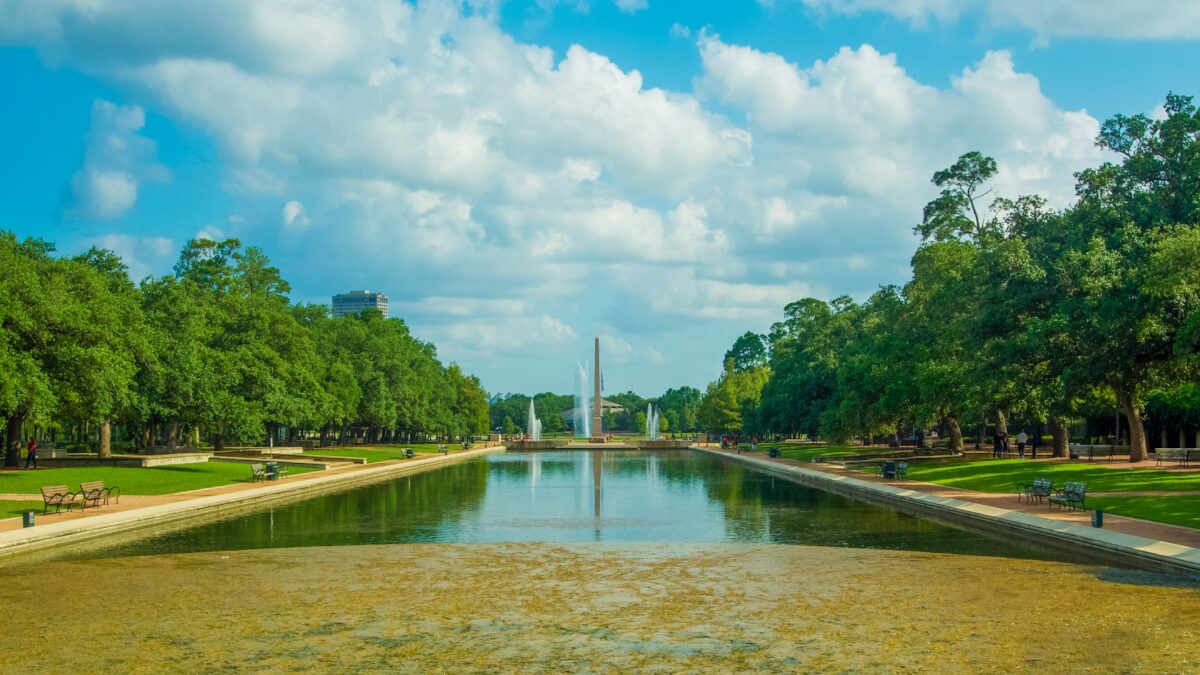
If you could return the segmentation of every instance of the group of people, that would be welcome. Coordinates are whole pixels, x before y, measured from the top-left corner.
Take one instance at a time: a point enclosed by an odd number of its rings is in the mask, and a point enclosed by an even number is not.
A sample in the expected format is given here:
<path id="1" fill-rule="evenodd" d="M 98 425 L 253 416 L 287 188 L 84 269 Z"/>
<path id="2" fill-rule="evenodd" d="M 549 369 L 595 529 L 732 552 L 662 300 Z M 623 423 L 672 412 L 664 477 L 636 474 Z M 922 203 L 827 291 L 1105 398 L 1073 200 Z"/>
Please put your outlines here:
<path id="1" fill-rule="evenodd" d="M 736 448 L 740 448 L 741 442 L 740 436 L 734 435 L 723 435 L 721 439 L 721 449 Z M 751 436 L 749 441 L 752 451 L 756 451 L 759 440 L 757 436 Z"/>
<path id="2" fill-rule="evenodd" d="M 993 438 L 993 456 L 997 458 L 1001 458 L 1007 455 L 1009 445 L 1009 437 L 1006 431 L 997 430 Z M 1019 458 L 1024 458 L 1029 438 L 1023 428 L 1017 436 L 1017 446 Z M 1035 441 L 1032 447 L 1032 457 L 1036 459 L 1037 446 Z"/>

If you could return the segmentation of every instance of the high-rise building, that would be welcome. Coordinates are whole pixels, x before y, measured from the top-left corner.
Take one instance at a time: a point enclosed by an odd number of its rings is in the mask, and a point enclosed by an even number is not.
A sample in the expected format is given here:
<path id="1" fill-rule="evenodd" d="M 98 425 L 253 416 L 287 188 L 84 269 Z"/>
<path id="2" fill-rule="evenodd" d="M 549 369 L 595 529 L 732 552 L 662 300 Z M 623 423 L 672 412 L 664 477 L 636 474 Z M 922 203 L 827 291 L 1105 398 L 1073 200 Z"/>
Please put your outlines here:
<path id="1" fill-rule="evenodd" d="M 386 319 L 388 315 L 388 297 L 383 293 L 374 293 L 368 290 L 360 290 L 334 295 L 332 299 L 332 314 L 335 318 L 348 314 L 356 314 L 367 309 L 378 309 Z"/>

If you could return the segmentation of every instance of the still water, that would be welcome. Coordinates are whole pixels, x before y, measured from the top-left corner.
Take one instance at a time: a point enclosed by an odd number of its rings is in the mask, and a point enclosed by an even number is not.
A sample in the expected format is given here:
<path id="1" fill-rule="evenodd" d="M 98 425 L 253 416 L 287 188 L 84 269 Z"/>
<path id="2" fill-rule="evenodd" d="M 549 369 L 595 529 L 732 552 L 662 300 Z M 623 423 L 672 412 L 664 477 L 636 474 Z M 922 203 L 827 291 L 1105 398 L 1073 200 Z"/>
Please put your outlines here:
<path id="1" fill-rule="evenodd" d="M 707 454 L 681 451 L 573 451 L 494 454 L 416 475 L 314 498 L 75 555 L 82 558 L 290 547 L 414 543 L 525 542 L 657 542 L 794 544 L 972 554 L 1059 560 L 1062 556 L 1024 544 L 1002 541 L 792 483 Z"/>

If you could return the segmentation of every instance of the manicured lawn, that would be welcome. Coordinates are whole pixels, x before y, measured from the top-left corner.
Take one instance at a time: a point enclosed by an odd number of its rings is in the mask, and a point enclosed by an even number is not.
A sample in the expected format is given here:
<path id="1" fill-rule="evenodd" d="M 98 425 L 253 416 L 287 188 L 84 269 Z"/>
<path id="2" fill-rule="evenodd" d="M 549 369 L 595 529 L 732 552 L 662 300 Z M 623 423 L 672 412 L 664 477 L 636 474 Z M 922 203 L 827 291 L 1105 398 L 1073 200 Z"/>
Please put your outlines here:
<path id="1" fill-rule="evenodd" d="M 1146 469 L 1114 469 L 1079 463 L 1028 461 L 1011 459 L 1004 460 L 968 461 L 932 464 L 913 463 L 909 466 L 908 477 L 914 480 L 985 492 L 1014 492 L 1017 484 L 1030 484 L 1034 478 L 1050 478 L 1058 486 L 1067 481 L 1086 482 L 1088 492 L 1169 491 L 1200 490 L 1200 473 L 1182 474 Z"/>
<path id="2" fill-rule="evenodd" d="M 335 457 L 358 457 L 365 458 L 370 463 L 405 458 L 405 449 L 411 447 L 417 455 L 438 454 L 437 444 L 423 444 L 402 445 L 322 448 L 304 451 L 304 455 L 321 455 Z M 451 453 L 463 451 L 460 444 L 447 444 Z"/>
<path id="3" fill-rule="evenodd" d="M 1116 514 L 1200 529 L 1200 496 L 1136 496 L 1134 497 L 1109 497 L 1087 498 L 1086 503 L 1089 509 L 1099 509 Z"/>
<path id="4" fill-rule="evenodd" d="M 0 500 L 0 519 L 19 517 L 24 511 L 34 511 L 40 515 L 44 507 L 43 501 L 18 501 Z"/>
<path id="5" fill-rule="evenodd" d="M 781 452 L 781 457 L 805 462 L 809 462 L 818 457 L 831 457 L 884 454 L 895 452 L 894 448 L 876 448 L 856 446 L 784 444 L 778 443 L 760 443 L 757 448 L 759 453 L 767 453 L 771 447 L 779 447 Z"/>
<path id="6" fill-rule="evenodd" d="M 32 470 L 0 471 L 0 493 L 40 493 L 41 486 L 64 485 L 73 490 L 78 490 L 80 483 L 85 481 L 102 480 L 108 486 L 120 486 L 122 494 L 143 495 L 158 495 L 242 482 L 251 482 L 251 470 L 248 464 L 221 462 L 204 463 L 147 468 L 135 467 L 78 467 Z M 303 473 L 314 469 L 288 467 L 289 474 Z"/>

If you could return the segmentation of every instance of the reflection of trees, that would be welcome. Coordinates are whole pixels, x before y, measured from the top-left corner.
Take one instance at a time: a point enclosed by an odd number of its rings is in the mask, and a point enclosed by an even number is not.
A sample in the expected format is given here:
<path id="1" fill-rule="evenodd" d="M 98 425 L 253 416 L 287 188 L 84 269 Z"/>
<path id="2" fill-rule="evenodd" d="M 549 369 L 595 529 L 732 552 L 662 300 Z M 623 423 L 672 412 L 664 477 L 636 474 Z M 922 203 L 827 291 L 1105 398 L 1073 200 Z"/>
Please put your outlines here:
<path id="1" fill-rule="evenodd" d="M 453 527 L 478 510 L 487 489 L 489 465 L 485 460 L 469 460 L 432 471 L 342 492 L 329 494 L 247 515 L 203 525 L 135 543 L 111 554 L 134 554 L 236 549 L 433 541 L 448 527 Z"/>

